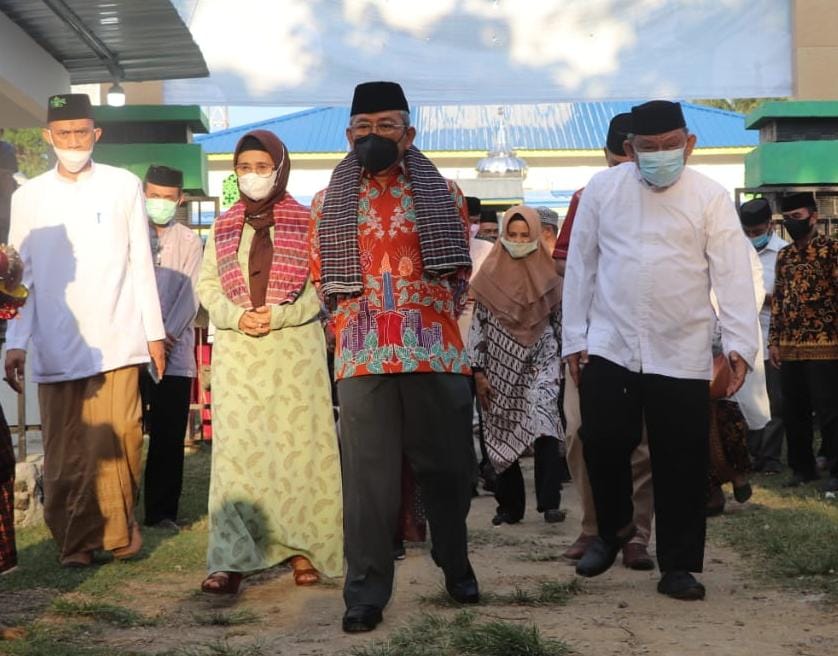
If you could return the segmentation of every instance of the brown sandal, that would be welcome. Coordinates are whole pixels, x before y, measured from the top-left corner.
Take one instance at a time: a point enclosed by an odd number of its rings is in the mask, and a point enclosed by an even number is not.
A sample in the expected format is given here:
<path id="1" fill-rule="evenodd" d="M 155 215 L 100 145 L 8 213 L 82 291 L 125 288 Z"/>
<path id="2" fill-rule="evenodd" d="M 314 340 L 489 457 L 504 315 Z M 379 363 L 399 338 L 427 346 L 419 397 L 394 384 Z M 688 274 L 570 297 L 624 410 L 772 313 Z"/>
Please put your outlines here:
<path id="1" fill-rule="evenodd" d="M 319 572 L 313 567 L 311 562 L 305 556 L 295 556 L 289 561 L 293 570 L 294 581 L 297 586 L 311 586 L 317 584 L 320 579 Z"/>
<path id="2" fill-rule="evenodd" d="M 69 568 L 81 568 L 90 566 L 92 563 L 93 555 L 91 551 L 81 551 L 60 558 L 59 562 L 62 567 Z"/>
<path id="3" fill-rule="evenodd" d="M 119 560 L 127 560 L 133 558 L 138 555 L 142 547 L 143 541 L 138 522 L 134 522 L 131 531 L 131 536 L 129 544 L 124 547 L 112 550 L 112 553 L 115 558 Z"/>
<path id="4" fill-rule="evenodd" d="M 242 574 L 238 572 L 230 572 L 218 571 L 210 574 L 201 584 L 201 591 L 208 594 L 227 595 L 225 594 L 234 595 L 239 591 L 240 584 L 242 580 Z"/>

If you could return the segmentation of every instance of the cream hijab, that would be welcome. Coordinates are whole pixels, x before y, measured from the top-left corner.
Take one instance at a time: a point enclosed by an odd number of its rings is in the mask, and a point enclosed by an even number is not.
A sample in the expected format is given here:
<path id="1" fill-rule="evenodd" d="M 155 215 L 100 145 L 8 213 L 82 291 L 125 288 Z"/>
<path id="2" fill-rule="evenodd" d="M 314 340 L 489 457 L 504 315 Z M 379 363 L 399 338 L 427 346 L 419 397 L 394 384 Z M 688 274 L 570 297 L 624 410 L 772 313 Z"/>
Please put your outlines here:
<path id="1" fill-rule="evenodd" d="M 499 239 L 487 256 L 480 270 L 471 283 L 471 291 L 475 298 L 491 312 L 516 341 L 525 346 L 531 346 L 539 339 L 553 312 L 559 307 L 561 300 L 562 279 L 557 275 L 551 255 L 541 243 L 535 251 L 520 259 L 512 258 Z M 539 217 L 535 209 L 524 205 L 518 205 L 506 210 L 502 220 L 502 235 L 506 237 L 509 224 L 513 219 L 523 218 L 527 222 L 531 242 L 540 240 L 541 226 Z"/>

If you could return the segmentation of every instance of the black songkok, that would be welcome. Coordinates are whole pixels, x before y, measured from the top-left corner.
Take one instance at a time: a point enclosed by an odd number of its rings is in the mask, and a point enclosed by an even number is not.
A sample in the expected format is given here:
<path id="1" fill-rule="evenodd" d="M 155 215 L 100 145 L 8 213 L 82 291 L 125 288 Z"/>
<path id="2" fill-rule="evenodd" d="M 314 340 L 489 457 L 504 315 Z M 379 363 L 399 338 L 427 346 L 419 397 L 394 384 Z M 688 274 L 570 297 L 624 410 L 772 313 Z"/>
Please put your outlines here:
<path id="1" fill-rule="evenodd" d="M 479 215 L 481 212 L 481 200 L 476 197 L 467 196 L 466 200 L 468 211 L 468 215 L 471 216 Z"/>
<path id="2" fill-rule="evenodd" d="M 400 85 L 394 82 L 378 81 L 362 83 L 355 87 L 350 116 L 354 116 L 358 114 L 366 114 L 392 110 L 409 112 L 408 104 Z"/>
<path id="3" fill-rule="evenodd" d="M 633 106 L 631 111 L 632 123 L 631 129 L 633 134 L 644 135 L 654 135 L 661 134 L 678 129 L 687 128 L 680 103 L 661 100 L 654 100 L 637 106 Z"/>
<path id="4" fill-rule="evenodd" d="M 150 165 L 145 176 L 145 182 L 161 186 L 183 188 L 183 175 L 182 171 L 162 165 Z"/>
<path id="5" fill-rule="evenodd" d="M 623 145 L 628 136 L 632 131 L 632 113 L 621 113 L 614 116 L 611 120 L 609 125 L 606 143 L 607 150 L 616 155 L 621 156 L 626 156 Z"/>
<path id="6" fill-rule="evenodd" d="M 748 201 L 742 204 L 739 209 L 740 220 L 743 226 L 753 226 L 768 223 L 772 217 L 772 213 L 770 204 L 766 198 L 756 198 Z"/>
<path id="7" fill-rule="evenodd" d="M 498 219 L 496 210 L 492 209 L 482 209 L 480 215 L 480 223 L 498 223 Z"/>
<path id="8" fill-rule="evenodd" d="M 783 196 L 781 200 L 781 212 L 788 212 L 803 208 L 807 208 L 815 210 L 818 208 L 813 193 L 809 192 L 799 192 Z"/>
<path id="9" fill-rule="evenodd" d="M 47 122 L 66 120 L 87 119 L 93 119 L 93 113 L 91 103 L 87 94 L 58 94 L 50 97 L 48 101 Z"/>

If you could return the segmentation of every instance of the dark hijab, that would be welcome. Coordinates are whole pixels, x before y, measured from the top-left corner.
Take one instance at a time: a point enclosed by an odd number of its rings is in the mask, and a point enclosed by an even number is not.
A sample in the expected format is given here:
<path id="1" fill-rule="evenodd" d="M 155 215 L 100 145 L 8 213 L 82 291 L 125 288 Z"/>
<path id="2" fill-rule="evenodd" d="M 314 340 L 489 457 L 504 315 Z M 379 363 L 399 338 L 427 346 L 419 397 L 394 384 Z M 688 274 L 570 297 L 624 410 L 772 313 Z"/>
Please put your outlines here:
<path id="1" fill-rule="evenodd" d="M 256 201 L 240 192 L 240 200 L 245 204 L 245 220 L 255 231 L 248 258 L 249 276 L 249 292 L 254 307 L 264 306 L 273 257 L 273 243 L 269 229 L 274 225 L 273 206 L 282 200 L 286 193 L 286 187 L 290 172 L 290 159 L 286 146 L 274 133 L 264 130 L 253 130 L 244 135 L 239 141 L 235 150 L 233 164 L 236 165 L 240 154 L 248 150 L 258 150 L 266 152 L 270 155 L 278 171 L 274 187 L 266 198 Z"/>

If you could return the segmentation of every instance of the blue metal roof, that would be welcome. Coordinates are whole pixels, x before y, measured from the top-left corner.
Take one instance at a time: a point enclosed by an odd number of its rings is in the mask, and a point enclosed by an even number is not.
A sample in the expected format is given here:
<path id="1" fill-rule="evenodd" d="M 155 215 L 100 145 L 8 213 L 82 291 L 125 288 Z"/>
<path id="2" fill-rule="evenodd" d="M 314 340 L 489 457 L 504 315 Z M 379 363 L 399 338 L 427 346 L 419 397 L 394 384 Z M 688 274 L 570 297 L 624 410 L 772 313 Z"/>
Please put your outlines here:
<path id="1" fill-rule="evenodd" d="M 610 119 L 617 113 L 629 111 L 638 101 L 590 102 L 514 105 L 504 106 L 508 145 L 517 150 L 576 150 L 599 149 L 604 145 Z M 207 153 L 232 153 L 238 140 L 249 130 L 266 129 L 274 132 L 283 140 L 291 153 L 338 153 L 347 151 L 345 130 L 349 120 L 349 107 L 324 107 L 305 110 L 268 120 L 195 137 Z M 493 144 L 498 122 L 498 105 L 447 105 L 443 106 L 422 106 L 412 109 L 411 118 L 417 130 L 416 146 L 425 151 L 488 151 Z M 741 114 L 689 103 L 682 103 L 687 125 L 698 138 L 697 148 L 749 147 L 758 145 L 758 132 L 745 130 L 744 118 Z"/>

